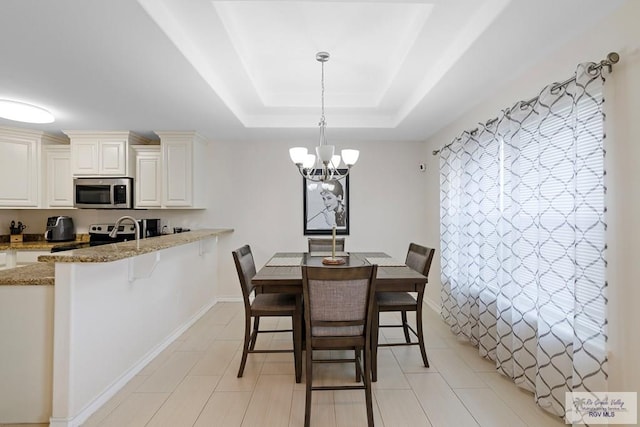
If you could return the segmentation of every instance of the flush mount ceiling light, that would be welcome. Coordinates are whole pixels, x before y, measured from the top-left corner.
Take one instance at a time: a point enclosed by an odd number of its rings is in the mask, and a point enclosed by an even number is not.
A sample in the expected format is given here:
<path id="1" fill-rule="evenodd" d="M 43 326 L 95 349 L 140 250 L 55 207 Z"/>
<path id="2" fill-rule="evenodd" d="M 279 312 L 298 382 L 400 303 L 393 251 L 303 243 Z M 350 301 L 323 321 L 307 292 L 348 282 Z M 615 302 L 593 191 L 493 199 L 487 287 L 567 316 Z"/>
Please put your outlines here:
<path id="1" fill-rule="evenodd" d="M 0 117 L 11 120 L 30 123 L 52 123 L 55 119 L 53 115 L 45 109 L 29 104 L 21 102 L 3 99 L 0 99 Z"/>
<path id="2" fill-rule="evenodd" d="M 315 59 L 322 64 L 321 85 L 322 93 L 321 97 L 322 113 L 319 124 L 320 132 L 319 145 L 315 147 L 316 155 L 309 154 L 307 148 L 303 147 L 296 147 L 290 148 L 289 153 L 292 161 L 297 166 L 300 173 L 303 177 L 311 181 L 320 182 L 340 179 L 348 175 L 351 167 L 357 162 L 359 155 L 359 151 L 352 149 L 342 149 L 341 156 L 335 154 L 335 146 L 331 145 L 327 145 L 325 133 L 326 125 L 324 111 L 324 63 L 328 61 L 329 57 L 329 53 L 325 52 L 318 52 Z M 339 169 L 341 160 L 345 163 L 346 169 Z"/>

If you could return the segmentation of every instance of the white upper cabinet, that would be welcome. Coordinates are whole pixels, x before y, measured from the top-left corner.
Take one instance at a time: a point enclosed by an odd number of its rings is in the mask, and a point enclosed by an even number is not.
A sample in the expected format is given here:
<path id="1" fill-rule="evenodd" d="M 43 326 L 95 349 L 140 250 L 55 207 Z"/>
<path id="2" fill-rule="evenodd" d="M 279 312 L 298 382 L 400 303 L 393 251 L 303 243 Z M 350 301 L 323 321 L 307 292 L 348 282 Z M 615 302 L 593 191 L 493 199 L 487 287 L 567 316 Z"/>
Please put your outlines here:
<path id="1" fill-rule="evenodd" d="M 169 208 L 205 208 L 207 177 L 206 161 L 207 155 L 207 144 L 203 137 L 194 132 L 155 132 L 160 136 L 162 152 L 162 206 Z"/>
<path id="2" fill-rule="evenodd" d="M 99 175 L 98 154 L 98 141 L 75 141 L 73 144 L 73 154 L 71 154 L 72 170 L 72 175 Z"/>
<path id="3" fill-rule="evenodd" d="M 147 145 L 145 146 L 131 146 L 135 155 L 136 168 L 134 183 L 135 187 L 134 191 L 135 203 L 135 208 L 160 208 L 162 203 L 161 187 L 162 185 L 162 173 L 161 150 L 160 146 Z"/>
<path id="4" fill-rule="evenodd" d="M 45 194 L 44 208 L 68 208 L 73 207 L 73 177 L 71 171 L 71 158 L 69 145 L 54 145 L 44 147 L 44 181 L 43 186 Z"/>
<path id="5" fill-rule="evenodd" d="M 41 207 L 42 147 L 51 144 L 65 143 L 66 139 L 58 137 L 38 131 L 0 127 L 0 207 L 11 208 L 36 208 Z"/>
<path id="6" fill-rule="evenodd" d="M 103 176 L 134 177 L 135 173 L 134 157 L 130 153 L 130 146 L 140 144 L 150 144 L 150 141 L 129 131 L 117 132 L 75 131 L 64 131 L 69 137 L 71 141 L 71 168 L 73 176 Z"/>
<path id="7" fill-rule="evenodd" d="M 127 153 L 128 143 L 126 140 L 100 140 L 98 147 L 99 169 L 98 173 L 101 175 L 120 176 L 126 176 L 130 173 L 127 167 L 128 157 Z"/>
<path id="8" fill-rule="evenodd" d="M 0 139 L 0 206 L 14 206 L 37 207 L 38 203 L 38 147 L 36 139 L 17 137 L 2 135 Z"/>

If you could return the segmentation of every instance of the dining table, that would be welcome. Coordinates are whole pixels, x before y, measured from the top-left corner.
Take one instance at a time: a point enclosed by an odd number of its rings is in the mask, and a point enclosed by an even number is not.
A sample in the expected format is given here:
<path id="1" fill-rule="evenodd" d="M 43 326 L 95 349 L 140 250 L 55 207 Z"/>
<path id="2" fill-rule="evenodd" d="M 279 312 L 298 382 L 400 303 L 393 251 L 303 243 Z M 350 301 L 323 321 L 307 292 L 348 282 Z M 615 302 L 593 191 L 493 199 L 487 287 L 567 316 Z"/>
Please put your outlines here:
<path id="1" fill-rule="evenodd" d="M 302 266 L 320 266 L 328 268 L 340 268 L 370 265 L 374 264 L 378 265 L 376 280 L 376 292 L 417 292 L 424 289 L 427 282 L 427 277 L 412 269 L 402 261 L 396 259 L 383 252 L 338 252 L 334 255 L 345 260 L 344 264 L 338 265 L 323 265 L 323 259 L 332 256 L 332 252 L 277 252 L 260 268 L 252 279 L 252 283 L 256 288 L 256 292 L 294 294 L 301 304 L 302 298 Z M 301 366 L 302 357 L 301 350 L 299 354 L 293 354 L 298 362 L 297 366 Z M 296 371 L 296 382 L 301 382 L 301 374 Z M 296 347 L 302 349 L 302 342 L 300 342 Z M 303 334 L 299 334 L 299 340 L 303 340 Z"/>

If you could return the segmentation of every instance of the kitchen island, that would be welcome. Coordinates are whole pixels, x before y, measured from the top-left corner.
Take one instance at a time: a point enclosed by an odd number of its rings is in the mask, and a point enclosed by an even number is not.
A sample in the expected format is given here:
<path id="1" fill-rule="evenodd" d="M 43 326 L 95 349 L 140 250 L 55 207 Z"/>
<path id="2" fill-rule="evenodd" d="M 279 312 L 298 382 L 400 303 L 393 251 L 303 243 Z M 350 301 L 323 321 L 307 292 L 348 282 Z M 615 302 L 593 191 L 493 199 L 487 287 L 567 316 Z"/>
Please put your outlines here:
<path id="1" fill-rule="evenodd" d="M 234 231 L 230 229 L 209 229 L 140 240 L 139 250 L 134 242 L 124 242 L 39 256 L 40 263 L 0 272 L 0 370 L 3 386 L 0 392 L 0 423 L 35 423 L 50 422 L 51 426 L 78 426 L 110 398 L 150 361 L 216 303 L 217 261 L 217 241 L 219 236 Z"/>

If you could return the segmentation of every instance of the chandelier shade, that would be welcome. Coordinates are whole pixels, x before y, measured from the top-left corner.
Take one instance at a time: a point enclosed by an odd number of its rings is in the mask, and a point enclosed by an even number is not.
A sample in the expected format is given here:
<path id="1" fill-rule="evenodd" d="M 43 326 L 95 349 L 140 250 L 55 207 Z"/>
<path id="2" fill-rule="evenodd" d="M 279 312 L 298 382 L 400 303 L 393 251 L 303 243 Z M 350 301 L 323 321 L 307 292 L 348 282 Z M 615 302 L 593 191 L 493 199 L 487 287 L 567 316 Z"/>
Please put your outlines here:
<path id="1" fill-rule="evenodd" d="M 294 147 L 289 149 L 290 158 L 297 167 L 301 175 L 305 178 L 311 181 L 322 182 L 340 179 L 348 175 L 351 167 L 357 162 L 359 155 L 359 151 L 352 149 L 345 149 L 341 150 L 340 155 L 336 154 L 336 147 L 333 145 L 328 145 L 326 141 L 326 124 L 324 110 L 324 63 L 328 61 L 329 57 L 329 53 L 325 52 L 318 52 L 315 59 L 322 64 L 321 84 L 321 102 L 322 114 L 319 124 L 320 132 L 319 145 L 315 147 L 315 155 L 309 152 L 308 148 L 302 147 Z M 346 166 L 340 169 L 341 161 Z"/>
<path id="2" fill-rule="evenodd" d="M 359 156 L 359 152 L 358 150 L 350 149 L 344 149 L 341 151 L 342 157 L 342 159 L 347 166 L 351 166 L 355 164 L 357 161 Z"/>
<path id="3" fill-rule="evenodd" d="M 308 152 L 307 148 L 301 147 L 294 147 L 289 149 L 289 151 L 290 157 L 294 164 L 303 164 L 307 157 L 308 153 Z M 315 157 L 314 160 L 315 162 Z"/>

